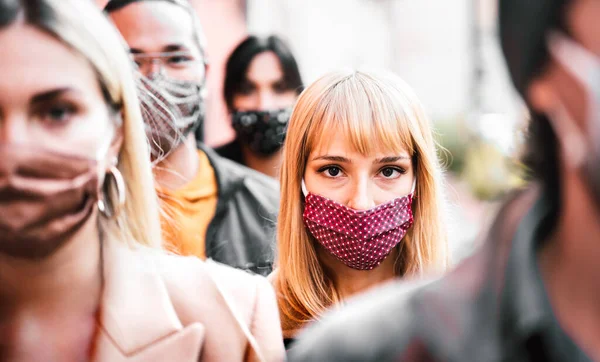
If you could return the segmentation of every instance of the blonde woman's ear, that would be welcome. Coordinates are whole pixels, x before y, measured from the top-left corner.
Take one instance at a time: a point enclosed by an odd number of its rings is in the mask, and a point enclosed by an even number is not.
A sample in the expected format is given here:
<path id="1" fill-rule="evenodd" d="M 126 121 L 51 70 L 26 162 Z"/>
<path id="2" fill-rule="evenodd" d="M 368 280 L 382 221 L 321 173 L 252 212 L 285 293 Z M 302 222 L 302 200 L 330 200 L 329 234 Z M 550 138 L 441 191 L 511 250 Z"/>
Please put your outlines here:
<path id="1" fill-rule="evenodd" d="M 107 154 L 107 160 L 111 160 L 111 163 L 107 164 L 107 167 L 116 166 L 117 162 L 118 163 L 120 152 L 122 148 L 124 140 L 123 132 L 123 128 L 119 126 L 115 128 L 115 132 Z M 113 161 L 116 164 L 112 164 Z"/>

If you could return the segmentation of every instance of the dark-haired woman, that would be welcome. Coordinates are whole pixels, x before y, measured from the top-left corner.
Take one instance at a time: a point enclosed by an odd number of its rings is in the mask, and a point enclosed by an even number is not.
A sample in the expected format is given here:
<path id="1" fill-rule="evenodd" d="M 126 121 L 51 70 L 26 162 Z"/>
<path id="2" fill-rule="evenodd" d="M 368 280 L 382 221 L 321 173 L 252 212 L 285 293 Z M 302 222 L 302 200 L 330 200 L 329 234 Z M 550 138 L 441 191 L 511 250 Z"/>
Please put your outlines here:
<path id="1" fill-rule="evenodd" d="M 273 177 L 277 177 L 281 161 L 281 150 L 292 108 L 303 87 L 297 63 L 286 43 L 277 36 L 261 37 L 249 36 L 236 47 L 227 61 L 224 90 L 224 96 L 236 137 L 233 141 L 217 149 L 218 153 L 227 158 Z"/>

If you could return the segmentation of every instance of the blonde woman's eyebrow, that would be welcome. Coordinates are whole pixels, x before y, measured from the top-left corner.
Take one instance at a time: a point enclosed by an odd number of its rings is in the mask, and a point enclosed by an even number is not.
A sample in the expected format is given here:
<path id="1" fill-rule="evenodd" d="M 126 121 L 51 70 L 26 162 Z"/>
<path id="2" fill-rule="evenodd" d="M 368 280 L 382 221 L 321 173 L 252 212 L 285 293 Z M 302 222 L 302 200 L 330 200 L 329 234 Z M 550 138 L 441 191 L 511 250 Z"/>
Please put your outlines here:
<path id="1" fill-rule="evenodd" d="M 377 160 L 376 161 L 375 163 L 380 164 L 391 163 L 396 162 L 402 160 L 410 160 L 410 157 L 406 156 L 393 156 L 389 157 L 385 157 Z"/>
<path id="2" fill-rule="evenodd" d="M 328 155 L 324 155 L 322 156 L 318 156 L 314 158 L 313 157 L 313 161 L 321 160 L 325 160 L 334 162 L 345 163 L 352 163 L 352 161 L 351 160 L 347 158 L 342 156 Z"/>
<path id="3" fill-rule="evenodd" d="M 60 88 L 52 89 L 47 91 L 41 92 L 37 94 L 32 98 L 31 103 L 40 103 L 52 100 L 58 98 L 63 95 L 69 93 L 78 95 L 82 92 L 74 88 L 70 87 L 62 87 Z"/>

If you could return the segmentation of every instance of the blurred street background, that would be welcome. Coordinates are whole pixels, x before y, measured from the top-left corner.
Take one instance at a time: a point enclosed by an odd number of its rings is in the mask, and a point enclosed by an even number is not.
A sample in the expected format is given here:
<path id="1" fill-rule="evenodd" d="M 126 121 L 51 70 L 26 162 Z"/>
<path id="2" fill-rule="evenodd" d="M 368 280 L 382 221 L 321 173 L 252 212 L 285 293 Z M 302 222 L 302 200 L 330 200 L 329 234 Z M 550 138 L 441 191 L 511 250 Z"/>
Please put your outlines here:
<path id="1" fill-rule="evenodd" d="M 497 201 L 509 188 L 519 184 L 522 171 L 517 161 L 521 147 L 523 127 L 527 116 L 523 105 L 511 87 L 497 40 L 496 0 L 191 0 L 199 13 L 207 34 L 210 62 L 210 100 L 204 140 L 214 147 L 228 142 L 233 136 L 222 97 L 224 63 L 230 52 L 246 34 L 268 35 L 277 34 L 286 39 L 298 60 L 305 83 L 310 83 L 327 71 L 343 67 L 375 66 L 388 68 L 397 73 L 415 89 L 434 123 L 447 169 L 447 193 L 451 206 L 451 244 L 455 262 L 469 254 L 480 240 L 480 234 L 488 224 L 497 206 Z"/>

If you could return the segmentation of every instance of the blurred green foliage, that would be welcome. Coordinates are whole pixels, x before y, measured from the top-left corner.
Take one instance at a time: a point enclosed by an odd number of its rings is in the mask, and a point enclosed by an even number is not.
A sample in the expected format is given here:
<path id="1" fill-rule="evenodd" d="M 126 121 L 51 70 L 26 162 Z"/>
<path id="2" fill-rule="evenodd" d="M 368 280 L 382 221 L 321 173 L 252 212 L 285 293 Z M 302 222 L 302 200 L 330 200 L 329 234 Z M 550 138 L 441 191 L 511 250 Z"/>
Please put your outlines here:
<path id="1" fill-rule="evenodd" d="M 445 169 L 458 175 L 463 171 L 466 156 L 466 152 L 468 148 L 468 130 L 464 123 L 457 120 L 448 120 L 446 121 L 441 121 L 436 123 L 435 128 L 435 135 L 436 140 L 440 146 L 439 156 Z"/>
<path id="2" fill-rule="evenodd" d="M 446 170 L 453 173 L 468 184 L 474 196 L 482 200 L 493 200 L 503 196 L 507 191 L 524 183 L 523 178 L 524 170 L 515 157 L 504 154 L 496 144 L 485 140 L 469 131 L 464 122 L 456 120 L 436 122 L 436 140 L 441 146 L 440 156 Z"/>

